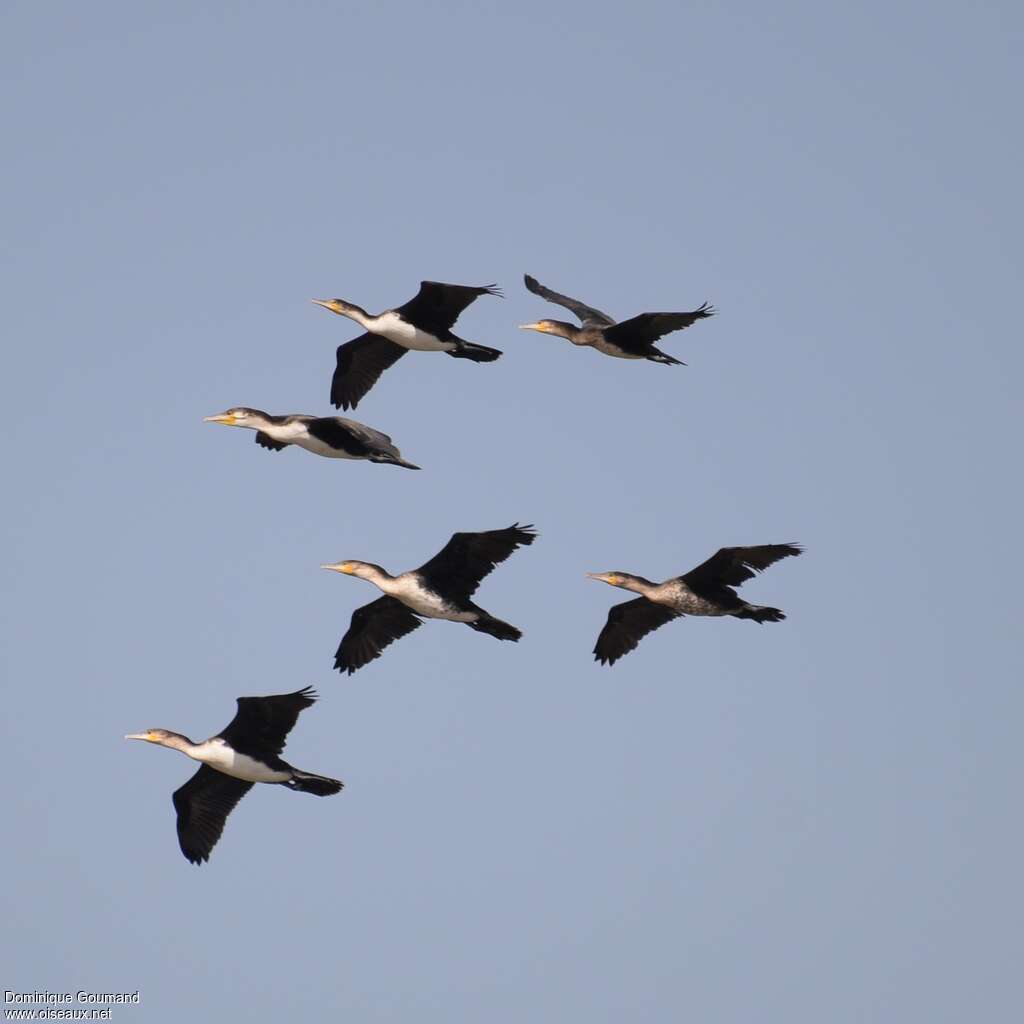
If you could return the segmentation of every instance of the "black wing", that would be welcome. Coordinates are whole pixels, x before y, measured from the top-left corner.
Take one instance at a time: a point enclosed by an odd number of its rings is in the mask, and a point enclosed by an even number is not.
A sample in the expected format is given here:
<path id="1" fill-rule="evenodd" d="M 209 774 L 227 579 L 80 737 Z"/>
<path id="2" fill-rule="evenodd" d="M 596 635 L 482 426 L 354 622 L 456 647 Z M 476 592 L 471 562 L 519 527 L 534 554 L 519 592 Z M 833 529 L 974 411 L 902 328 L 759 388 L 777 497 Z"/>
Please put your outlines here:
<path id="1" fill-rule="evenodd" d="M 172 799 L 177 813 L 177 831 L 180 848 L 187 859 L 195 865 L 207 860 L 222 833 L 226 819 L 240 800 L 251 788 L 253 783 L 230 777 L 203 764 L 189 781 L 173 793 Z"/>
<path id="2" fill-rule="evenodd" d="M 511 527 L 494 531 L 456 533 L 441 551 L 417 570 L 431 588 L 449 597 L 468 600 L 476 590 L 483 578 L 520 546 L 532 544 L 536 536 L 532 526 L 515 523 Z"/>
<path id="3" fill-rule="evenodd" d="M 605 338 L 625 351 L 639 351 L 647 348 L 664 335 L 688 327 L 697 321 L 715 315 L 715 309 L 706 302 L 696 310 L 688 312 L 673 312 L 643 313 L 605 329 Z"/>
<path id="4" fill-rule="evenodd" d="M 414 323 L 424 330 L 440 338 L 451 330 L 461 313 L 477 298 L 486 294 L 500 296 L 501 292 L 496 285 L 475 287 L 423 281 L 416 296 L 395 310 L 410 322 Z"/>
<path id="5" fill-rule="evenodd" d="M 351 674 L 378 657 L 388 645 L 411 632 L 421 625 L 421 620 L 409 609 L 395 598 L 386 595 L 354 611 L 349 628 L 337 649 L 334 666 L 337 670 Z"/>
<path id="6" fill-rule="evenodd" d="M 524 275 L 524 281 L 528 290 L 550 302 L 560 305 L 568 309 L 576 315 L 584 326 L 608 327 L 614 325 L 614 319 L 602 312 L 579 301 L 553 291 L 540 284 L 536 279 L 528 275 Z"/>
<path id="7" fill-rule="evenodd" d="M 309 433 L 331 447 L 357 457 L 365 456 L 373 450 L 369 447 L 364 439 L 346 425 L 353 421 L 344 421 L 334 417 L 325 417 L 312 419 L 306 426 Z"/>
<path id="8" fill-rule="evenodd" d="M 406 349 L 382 337 L 367 333 L 338 347 L 336 355 L 337 363 L 331 385 L 330 400 L 336 408 L 354 408 L 379 379 L 380 375 L 406 353 Z"/>
<path id="9" fill-rule="evenodd" d="M 256 756 L 279 755 L 284 748 L 287 735 L 294 726 L 301 711 L 315 703 L 316 695 L 310 686 L 293 693 L 261 697 L 242 697 L 237 699 L 238 710 L 230 723 L 219 734 L 235 749 L 243 753 L 250 753 Z"/>
<path id="10" fill-rule="evenodd" d="M 635 648 L 644 636 L 680 615 L 669 608 L 651 601 L 644 596 L 610 607 L 607 621 L 598 638 L 594 650 L 595 660 L 610 665 Z"/>
<path id="11" fill-rule="evenodd" d="M 747 547 L 724 547 L 706 561 L 680 578 L 694 590 L 704 590 L 724 585 L 736 587 L 740 585 L 782 558 L 801 554 L 802 550 L 797 544 L 778 544 Z"/>
<path id="12" fill-rule="evenodd" d="M 281 442 L 275 440 L 265 433 L 261 431 L 257 431 L 255 437 L 256 443 L 264 448 L 277 451 L 289 446 L 289 442 Z"/>

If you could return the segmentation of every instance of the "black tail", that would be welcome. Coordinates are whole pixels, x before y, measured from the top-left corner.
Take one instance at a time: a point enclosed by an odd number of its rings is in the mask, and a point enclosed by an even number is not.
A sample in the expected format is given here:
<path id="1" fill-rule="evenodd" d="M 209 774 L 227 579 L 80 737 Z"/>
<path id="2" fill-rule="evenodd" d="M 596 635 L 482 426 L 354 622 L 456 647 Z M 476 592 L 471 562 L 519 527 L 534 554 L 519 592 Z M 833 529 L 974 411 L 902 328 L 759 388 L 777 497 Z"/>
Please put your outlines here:
<path id="1" fill-rule="evenodd" d="M 501 356 L 502 352 L 493 348 L 469 342 L 460 342 L 456 348 L 449 350 L 447 354 L 457 358 L 466 358 L 476 362 L 492 362 Z"/>
<path id="2" fill-rule="evenodd" d="M 759 623 L 783 621 L 786 617 L 785 613 L 780 609 L 766 606 L 746 605 L 743 609 L 735 613 L 735 616 L 744 619 L 751 619 Z"/>
<path id="3" fill-rule="evenodd" d="M 672 357 L 652 346 L 649 352 L 645 357 L 649 360 L 668 365 L 688 365 L 683 362 Z"/>
<path id="4" fill-rule="evenodd" d="M 337 794 L 343 787 L 343 783 L 337 780 L 293 769 L 294 773 L 292 779 L 285 784 L 290 788 L 299 791 L 313 794 L 321 797 Z"/>
<path id="5" fill-rule="evenodd" d="M 381 464 L 390 464 L 413 470 L 420 470 L 420 467 L 405 460 L 398 456 L 384 455 L 370 456 L 370 461 Z"/>
<path id="6" fill-rule="evenodd" d="M 478 619 L 467 624 L 473 629 L 487 634 L 500 640 L 509 640 L 515 642 L 521 638 L 522 632 L 515 627 L 503 621 L 485 614 Z"/>

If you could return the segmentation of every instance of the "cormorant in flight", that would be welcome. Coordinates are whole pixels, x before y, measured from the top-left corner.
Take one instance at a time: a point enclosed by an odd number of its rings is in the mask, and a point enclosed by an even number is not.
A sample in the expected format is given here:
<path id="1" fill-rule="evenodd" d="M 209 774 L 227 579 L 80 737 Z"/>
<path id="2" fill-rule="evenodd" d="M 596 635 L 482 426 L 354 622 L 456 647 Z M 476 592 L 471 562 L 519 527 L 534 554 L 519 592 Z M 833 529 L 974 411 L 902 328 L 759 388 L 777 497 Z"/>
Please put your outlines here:
<path id="1" fill-rule="evenodd" d="M 352 319 L 365 329 L 367 333 L 338 347 L 336 368 L 332 381 L 330 397 L 335 408 L 353 409 L 378 380 L 379 376 L 409 350 L 445 352 L 451 356 L 481 362 L 495 361 L 502 353 L 496 349 L 466 341 L 453 334 L 451 330 L 461 313 L 477 298 L 483 295 L 502 295 L 496 285 L 476 287 L 423 281 L 416 296 L 401 306 L 374 316 L 356 305 L 341 299 L 315 299 L 311 301 L 335 313 Z"/>
<path id="2" fill-rule="evenodd" d="M 288 734 L 294 726 L 300 713 L 315 702 L 316 694 L 308 687 L 293 693 L 273 696 L 237 698 L 237 713 L 228 726 L 215 736 L 197 743 L 180 734 L 161 729 L 152 729 L 124 737 L 142 740 L 178 750 L 202 764 L 193 777 L 173 794 L 179 843 L 184 856 L 195 865 L 206 861 L 221 836 L 227 816 L 256 782 L 279 785 L 320 796 L 331 796 L 343 789 L 342 781 L 298 770 L 280 758 Z"/>
<path id="3" fill-rule="evenodd" d="M 384 591 L 384 596 L 356 610 L 336 653 L 335 669 L 351 674 L 379 656 L 389 644 L 416 629 L 424 618 L 445 619 L 466 624 L 471 628 L 502 640 L 518 641 L 522 635 L 519 629 L 493 616 L 472 602 L 471 598 L 483 578 L 520 546 L 532 544 L 536 536 L 532 526 L 515 524 L 508 528 L 483 532 L 456 533 L 439 553 L 418 569 L 392 576 L 378 565 L 349 559 L 321 567 L 367 580 Z"/>
<path id="4" fill-rule="evenodd" d="M 667 334 L 687 327 L 698 320 L 714 315 L 715 310 L 706 302 L 696 310 L 685 312 L 647 312 L 619 322 L 602 312 L 574 299 L 549 290 L 529 275 L 524 275 L 527 289 L 553 303 L 561 305 L 573 312 L 581 321 L 581 327 L 557 320 L 543 319 L 520 327 L 566 338 L 575 345 L 592 347 L 609 356 L 627 359 L 645 359 L 665 364 L 686 365 L 654 347 L 654 342 Z"/>
<path id="5" fill-rule="evenodd" d="M 594 649 L 595 660 L 610 665 L 635 648 L 644 636 L 673 619 L 685 615 L 721 616 L 729 615 L 762 623 L 782 621 L 786 617 L 783 611 L 773 607 L 753 605 L 740 598 L 734 589 L 780 559 L 801 554 L 802 549 L 793 543 L 745 547 L 723 548 L 705 562 L 684 575 L 658 583 L 625 572 L 588 573 L 588 577 L 641 594 L 639 598 L 612 606 Z"/>

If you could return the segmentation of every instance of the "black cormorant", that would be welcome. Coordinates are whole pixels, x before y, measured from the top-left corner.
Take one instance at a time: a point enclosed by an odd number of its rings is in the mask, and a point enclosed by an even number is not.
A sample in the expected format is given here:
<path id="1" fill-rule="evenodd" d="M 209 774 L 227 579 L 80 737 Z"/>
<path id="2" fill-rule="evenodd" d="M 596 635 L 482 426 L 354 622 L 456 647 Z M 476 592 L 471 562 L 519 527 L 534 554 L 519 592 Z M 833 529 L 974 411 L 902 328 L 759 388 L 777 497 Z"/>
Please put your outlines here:
<path id="1" fill-rule="evenodd" d="M 515 524 L 508 528 L 483 532 L 456 533 L 439 553 L 418 569 L 392 576 L 378 565 L 348 560 L 321 567 L 367 580 L 383 590 L 385 596 L 354 611 L 349 629 L 341 641 L 335 656 L 335 669 L 351 674 L 379 656 L 386 646 L 417 628 L 423 618 L 445 619 L 461 623 L 501 640 L 518 641 L 522 635 L 519 629 L 492 616 L 470 600 L 483 578 L 520 546 L 532 544 L 536 536 L 532 526 Z"/>
<path id="2" fill-rule="evenodd" d="M 206 861 L 221 836 L 227 816 L 255 782 L 285 785 L 292 789 L 320 796 L 334 795 L 344 787 L 340 781 L 296 769 L 280 758 L 288 734 L 294 726 L 301 711 L 315 703 L 316 694 L 308 687 L 293 693 L 271 696 L 237 698 L 237 714 L 221 733 L 195 744 L 185 736 L 162 729 L 152 729 L 124 738 L 144 740 L 178 750 L 203 764 L 193 777 L 172 795 L 177 815 L 177 831 L 181 850 L 188 860 L 196 864 Z"/>
<path id="3" fill-rule="evenodd" d="M 423 281 L 416 296 L 401 306 L 374 316 L 354 304 L 338 299 L 312 301 L 335 313 L 352 319 L 365 329 L 367 333 L 338 347 L 336 368 L 332 381 L 330 399 L 336 408 L 354 408 L 376 382 L 381 374 L 409 350 L 445 352 L 451 356 L 479 362 L 491 362 L 502 354 L 499 350 L 465 341 L 453 334 L 451 330 L 459 316 L 475 299 L 483 295 L 502 295 L 496 285 L 476 287 Z"/>
<path id="4" fill-rule="evenodd" d="M 295 445 L 322 456 L 332 458 L 367 460 L 377 463 L 390 464 L 412 469 L 421 468 L 404 460 L 388 435 L 355 421 L 341 417 L 315 417 L 301 414 L 274 416 L 258 410 L 245 407 L 234 407 L 226 412 L 203 418 L 207 421 L 257 430 L 255 438 L 258 445 L 271 450 L 280 450 L 290 445 Z"/>
<path id="5" fill-rule="evenodd" d="M 706 302 L 696 310 L 685 312 L 654 312 L 642 313 L 625 321 L 617 322 L 606 314 L 571 298 L 552 291 L 541 285 L 531 276 L 523 275 L 527 289 L 553 303 L 561 305 L 573 312 L 581 321 L 581 327 L 557 320 L 543 319 L 529 324 L 521 325 L 521 329 L 529 329 L 562 337 L 579 346 L 590 346 L 607 355 L 627 359 L 645 359 L 665 364 L 686 365 L 680 361 L 662 352 L 653 343 L 666 334 L 688 327 L 698 320 L 714 315 L 715 310 Z"/>
<path id="6" fill-rule="evenodd" d="M 588 577 L 641 594 L 639 598 L 612 606 L 594 649 L 595 660 L 610 665 L 635 648 L 644 636 L 671 620 L 684 615 L 718 616 L 729 615 L 762 623 L 782 621 L 786 615 L 778 608 L 748 604 L 733 589 L 784 557 L 799 555 L 803 549 L 793 543 L 745 547 L 724 548 L 687 574 L 658 583 L 624 572 L 590 573 Z"/>

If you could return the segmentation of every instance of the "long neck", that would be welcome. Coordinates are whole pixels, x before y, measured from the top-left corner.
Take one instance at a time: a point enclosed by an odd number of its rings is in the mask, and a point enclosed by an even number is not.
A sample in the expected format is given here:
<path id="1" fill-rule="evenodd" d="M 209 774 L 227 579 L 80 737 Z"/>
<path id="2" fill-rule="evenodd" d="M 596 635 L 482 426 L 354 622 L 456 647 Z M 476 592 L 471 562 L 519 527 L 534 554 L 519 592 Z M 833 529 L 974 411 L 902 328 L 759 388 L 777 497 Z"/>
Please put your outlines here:
<path id="1" fill-rule="evenodd" d="M 360 307 L 350 304 L 343 314 L 353 320 L 365 329 L 369 331 L 380 317 L 370 315 Z"/>
<path id="2" fill-rule="evenodd" d="M 393 588 L 392 584 L 398 579 L 376 564 L 364 564 L 359 573 L 360 578 L 367 580 L 379 588 L 386 593 L 389 593 Z"/>
<path id="3" fill-rule="evenodd" d="M 160 741 L 160 745 L 180 751 L 188 756 L 195 758 L 195 753 L 199 747 L 188 738 L 180 734 L 172 733 Z"/>
<path id="4" fill-rule="evenodd" d="M 621 575 L 617 586 L 624 589 L 647 596 L 648 593 L 658 585 L 642 577 L 631 575 Z"/>
<path id="5" fill-rule="evenodd" d="M 582 333 L 582 329 L 575 326 L 569 323 L 560 321 L 549 321 L 550 326 L 547 332 L 566 339 L 575 343 Z"/>

